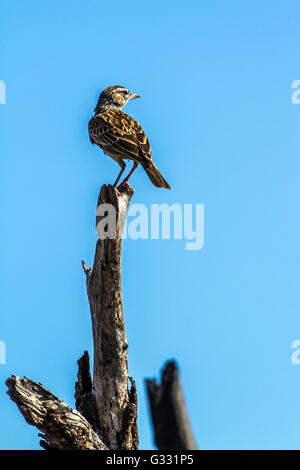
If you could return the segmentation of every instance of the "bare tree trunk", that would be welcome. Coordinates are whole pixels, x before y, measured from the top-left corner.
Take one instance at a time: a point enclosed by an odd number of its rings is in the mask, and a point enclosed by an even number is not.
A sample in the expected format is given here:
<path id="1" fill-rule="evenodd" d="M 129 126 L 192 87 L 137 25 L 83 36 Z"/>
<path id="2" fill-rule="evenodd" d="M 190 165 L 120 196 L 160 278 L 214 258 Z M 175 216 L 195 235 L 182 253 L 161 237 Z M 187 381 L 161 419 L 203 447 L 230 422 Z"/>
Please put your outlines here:
<path id="1" fill-rule="evenodd" d="M 111 449 L 123 449 L 132 450 L 137 448 L 138 440 L 136 420 L 137 414 L 137 406 L 135 386 L 134 382 L 131 378 L 131 390 L 128 389 L 128 371 L 127 352 L 128 344 L 126 339 L 121 290 L 121 258 L 122 232 L 130 200 L 133 194 L 133 189 L 126 189 L 120 197 L 112 186 L 103 186 L 98 199 L 96 225 L 98 235 L 102 238 L 97 241 L 93 269 L 88 268 L 83 263 L 86 274 L 88 299 L 89 299 L 93 329 L 94 354 L 93 387 L 95 394 L 99 425 L 102 439 Z"/>
<path id="2" fill-rule="evenodd" d="M 121 254 L 122 232 L 130 200 L 135 190 L 125 187 L 120 196 L 112 186 L 104 185 L 101 189 L 98 200 L 96 223 L 99 240 L 97 241 L 93 269 L 89 268 L 82 262 L 86 277 L 87 290 L 92 320 L 94 352 L 93 384 L 89 371 L 89 357 L 87 351 L 78 361 L 78 380 L 75 388 L 76 410 L 73 410 L 43 387 L 27 379 L 13 376 L 7 380 L 8 394 L 17 405 L 28 423 L 34 425 L 44 433 L 44 440 L 40 443 L 46 449 L 92 449 L 133 450 L 138 448 L 137 413 L 137 401 L 135 384 L 132 378 L 128 377 L 127 348 L 121 290 Z M 131 383 L 131 388 L 128 387 L 128 378 Z"/>
<path id="3" fill-rule="evenodd" d="M 73 410 L 42 386 L 26 378 L 22 379 L 13 375 L 6 382 L 9 396 L 16 404 L 28 423 L 37 427 L 42 433 L 43 440 L 39 443 L 46 449 L 75 450 L 135 450 L 138 446 L 137 413 L 137 401 L 135 384 L 132 378 L 128 376 L 127 350 L 128 344 L 126 339 L 121 290 L 121 257 L 122 233 L 130 200 L 134 191 L 124 186 L 121 196 L 112 186 L 103 185 L 98 198 L 96 221 L 98 237 L 95 253 L 93 268 L 88 267 L 84 261 L 82 263 L 86 276 L 86 282 L 92 320 L 94 355 L 93 382 L 89 370 L 89 356 L 87 350 L 78 361 L 78 380 L 75 385 L 76 410 Z M 146 381 L 156 442 L 158 449 L 192 450 L 196 448 L 188 420 L 176 364 L 172 361 L 167 364 L 163 371 L 161 385 L 152 379 Z M 131 388 L 128 387 L 128 379 L 131 383 Z"/>
<path id="4" fill-rule="evenodd" d="M 161 383 L 157 383 L 155 379 L 147 379 L 146 384 L 154 432 L 155 442 L 159 450 L 195 450 L 196 446 L 190 426 L 184 400 L 177 367 L 175 361 L 169 361 L 163 369 Z"/>

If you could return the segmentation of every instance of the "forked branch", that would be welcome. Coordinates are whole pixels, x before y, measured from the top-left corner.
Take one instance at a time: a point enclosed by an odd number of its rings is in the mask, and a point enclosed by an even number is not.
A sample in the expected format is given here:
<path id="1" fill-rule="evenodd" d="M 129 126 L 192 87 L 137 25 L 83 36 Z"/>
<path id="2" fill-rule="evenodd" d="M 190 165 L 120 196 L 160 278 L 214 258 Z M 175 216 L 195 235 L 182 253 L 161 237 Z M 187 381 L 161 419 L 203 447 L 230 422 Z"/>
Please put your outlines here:
<path id="1" fill-rule="evenodd" d="M 132 378 L 128 377 L 127 348 L 121 290 L 121 256 L 122 232 L 130 200 L 134 191 L 125 186 L 121 196 L 114 187 L 104 185 L 101 189 L 98 200 L 96 222 L 98 236 L 93 269 L 82 263 L 85 274 L 92 321 L 94 348 L 93 382 L 89 372 L 89 357 L 87 351 L 78 361 L 78 379 L 75 392 L 76 406 L 77 410 L 73 410 L 42 386 L 28 379 L 12 376 L 7 380 L 8 394 L 17 405 L 27 422 L 35 426 L 43 433 L 41 446 L 47 449 L 134 450 L 138 447 L 137 417 L 137 402 L 135 384 Z M 127 385 L 130 380 L 131 386 Z"/>

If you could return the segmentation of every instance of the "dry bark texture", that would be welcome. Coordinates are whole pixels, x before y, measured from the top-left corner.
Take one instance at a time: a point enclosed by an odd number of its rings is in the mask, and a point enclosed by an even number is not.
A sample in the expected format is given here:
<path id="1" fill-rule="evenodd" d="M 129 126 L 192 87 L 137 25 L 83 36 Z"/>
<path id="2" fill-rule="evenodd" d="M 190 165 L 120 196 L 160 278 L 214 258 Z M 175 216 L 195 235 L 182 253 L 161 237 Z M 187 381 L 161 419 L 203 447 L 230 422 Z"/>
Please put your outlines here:
<path id="1" fill-rule="evenodd" d="M 93 268 L 89 268 L 83 263 L 86 274 L 87 290 L 92 320 L 94 352 L 93 383 L 98 417 L 97 420 L 101 437 L 106 444 L 112 449 L 134 450 L 138 445 L 138 438 L 136 421 L 137 411 L 136 391 L 134 382 L 131 378 L 131 390 L 128 386 L 128 371 L 127 352 L 128 344 L 126 339 L 121 290 L 121 258 L 122 232 L 130 200 L 134 191 L 125 187 L 120 197 L 112 186 L 103 186 L 98 199 L 96 223 L 97 228 L 105 221 L 109 222 L 105 232 L 97 242 Z M 99 209 L 105 207 L 115 209 L 115 228 L 111 219 L 107 220 L 107 214 Z"/>
<path id="2" fill-rule="evenodd" d="M 89 357 L 87 350 L 78 361 L 78 379 L 75 385 L 76 411 L 71 408 L 41 385 L 26 378 L 11 376 L 6 382 L 9 396 L 16 404 L 28 423 L 37 427 L 43 434 L 41 444 L 45 449 L 74 450 L 135 450 L 138 446 L 137 415 L 137 400 L 135 384 L 132 378 L 128 376 L 127 347 L 121 289 L 121 258 L 122 232 L 130 200 L 134 191 L 128 187 L 124 187 L 121 195 L 111 186 L 104 185 L 101 189 L 98 200 L 96 222 L 98 237 L 95 254 L 93 268 L 82 262 L 86 277 L 87 291 L 92 321 L 94 352 L 93 381 L 89 369 Z M 158 449 L 192 450 L 196 448 L 188 420 L 176 364 L 170 361 L 163 370 L 161 385 L 152 379 L 146 381 L 156 442 Z M 113 213 L 107 218 L 104 207 L 109 214 L 111 207 Z"/>
<path id="3" fill-rule="evenodd" d="M 195 450 L 196 446 L 189 422 L 180 381 L 177 367 L 175 361 L 169 361 L 163 369 L 161 383 L 157 383 L 155 379 L 147 379 L 146 384 L 154 432 L 154 436 L 156 445 L 159 450 Z"/>
<path id="4" fill-rule="evenodd" d="M 77 361 L 78 367 L 78 380 L 75 384 L 75 404 L 76 408 L 86 419 L 91 425 L 94 431 L 100 434 L 100 429 L 98 419 L 98 412 L 97 414 L 95 395 L 92 390 L 92 381 L 90 372 L 89 367 L 89 356 L 87 351 L 85 351 L 82 357 Z"/>
<path id="5" fill-rule="evenodd" d="M 23 379 L 13 375 L 6 382 L 9 396 L 17 405 L 28 424 L 36 426 L 42 433 L 43 441 L 41 441 L 41 446 L 47 449 L 64 450 L 108 450 L 107 446 L 103 443 L 87 421 L 78 411 L 72 409 L 65 403 L 59 399 L 40 384 L 38 384 L 25 377 Z"/>
<path id="6" fill-rule="evenodd" d="M 76 411 L 70 408 L 41 385 L 37 384 L 26 378 L 12 377 L 7 380 L 8 394 L 17 405 L 28 423 L 34 425 L 44 433 L 41 445 L 47 449 L 134 450 L 138 447 L 137 416 L 137 401 L 135 384 L 132 378 L 128 377 L 127 344 L 122 304 L 121 285 L 121 254 L 122 232 L 130 200 L 134 190 L 124 186 L 121 196 L 112 186 L 103 185 L 98 198 L 96 225 L 106 220 L 102 208 L 113 209 L 113 217 L 110 218 L 106 233 L 102 234 L 97 243 L 93 268 L 89 268 L 82 262 L 86 276 L 87 292 L 91 310 L 94 346 L 94 358 L 93 383 L 89 371 L 89 357 L 87 352 L 78 360 L 78 380 L 75 385 Z M 130 389 L 127 382 L 131 383 Z"/>

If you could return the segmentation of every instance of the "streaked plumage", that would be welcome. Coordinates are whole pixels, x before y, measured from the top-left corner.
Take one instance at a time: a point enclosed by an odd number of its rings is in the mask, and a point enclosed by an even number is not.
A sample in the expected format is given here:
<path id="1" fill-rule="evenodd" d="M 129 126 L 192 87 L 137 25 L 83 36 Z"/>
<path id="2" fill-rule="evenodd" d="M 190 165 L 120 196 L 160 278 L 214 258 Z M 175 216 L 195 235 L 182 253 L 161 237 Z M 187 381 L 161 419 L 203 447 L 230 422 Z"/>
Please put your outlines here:
<path id="1" fill-rule="evenodd" d="M 95 109 L 95 113 L 89 122 L 89 136 L 92 143 L 97 145 L 120 165 L 121 169 L 114 186 L 116 186 L 126 166 L 124 160 L 132 160 L 134 163 L 132 170 L 123 181 L 120 186 L 127 181 L 138 165 L 141 164 L 155 187 L 171 188 L 159 172 L 152 160 L 151 149 L 149 142 L 139 123 L 122 111 L 122 107 L 131 99 L 139 97 L 139 95 L 132 94 L 126 88 L 119 86 L 112 86 L 104 90 L 101 94 Z"/>

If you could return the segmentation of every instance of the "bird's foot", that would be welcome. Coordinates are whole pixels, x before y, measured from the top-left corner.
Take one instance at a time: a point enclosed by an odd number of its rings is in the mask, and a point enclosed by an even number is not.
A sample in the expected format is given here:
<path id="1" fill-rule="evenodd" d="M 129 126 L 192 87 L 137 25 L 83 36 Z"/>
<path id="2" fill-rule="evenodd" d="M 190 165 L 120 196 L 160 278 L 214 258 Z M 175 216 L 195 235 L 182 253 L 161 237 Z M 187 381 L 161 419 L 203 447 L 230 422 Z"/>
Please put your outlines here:
<path id="1" fill-rule="evenodd" d="M 126 181 L 124 181 L 118 186 L 113 185 L 113 186 L 115 189 L 118 196 L 121 196 L 126 190 L 131 189 L 129 183 Z"/>
<path id="2" fill-rule="evenodd" d="M 116 188 L 119 193 L 125 192 L 126 190 L 131 189 L 129 184 L 128 181 L 124 181 Z"/>

